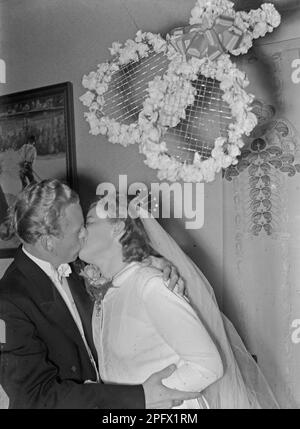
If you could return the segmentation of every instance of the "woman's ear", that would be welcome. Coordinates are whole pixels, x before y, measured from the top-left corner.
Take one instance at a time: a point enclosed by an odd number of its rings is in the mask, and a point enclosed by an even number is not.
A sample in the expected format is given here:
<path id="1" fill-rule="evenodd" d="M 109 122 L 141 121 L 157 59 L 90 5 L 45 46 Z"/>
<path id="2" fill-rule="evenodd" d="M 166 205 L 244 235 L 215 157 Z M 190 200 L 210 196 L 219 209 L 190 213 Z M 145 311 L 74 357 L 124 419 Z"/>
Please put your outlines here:
<path id="1" fill-rule="evenodd" d="M 123 235 L 125 227 L 125 222 L 123 220 L 119 220 L 119 221 L 113 224 L 112 233 L 113 237 L 118 239 Z"/>

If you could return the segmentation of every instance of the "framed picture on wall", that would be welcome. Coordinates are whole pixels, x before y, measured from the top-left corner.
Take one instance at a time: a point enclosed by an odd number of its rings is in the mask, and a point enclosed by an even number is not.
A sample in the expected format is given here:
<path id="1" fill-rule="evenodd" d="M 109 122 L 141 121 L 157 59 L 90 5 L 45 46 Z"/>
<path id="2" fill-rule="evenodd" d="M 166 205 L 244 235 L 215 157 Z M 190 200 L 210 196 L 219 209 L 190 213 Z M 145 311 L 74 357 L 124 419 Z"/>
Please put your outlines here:
<path id="1" fill-rule="evenodd" d="M 18 193 L 31 182 L 51 178 L 57 178 L 69 184 L 73 189 L 77 189 L 74 115 L 72 83 L 68 82 L 6 95 L 0 97 L 0 258 L 12 258 L 19 243 L 16 237 L 11 235 L 7 218 L 8 208 L 14 201 Z"/>

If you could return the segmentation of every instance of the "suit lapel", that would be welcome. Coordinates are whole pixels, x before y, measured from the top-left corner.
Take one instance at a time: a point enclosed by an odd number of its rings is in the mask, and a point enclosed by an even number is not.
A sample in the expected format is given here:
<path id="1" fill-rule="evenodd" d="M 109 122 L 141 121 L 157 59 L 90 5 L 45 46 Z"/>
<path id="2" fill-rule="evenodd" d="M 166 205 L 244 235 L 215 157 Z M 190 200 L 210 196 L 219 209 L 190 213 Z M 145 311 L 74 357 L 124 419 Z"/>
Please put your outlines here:
<path id="1" fill-rule="evenodd" d="M 70 289 L 77 308 L 79 314 L 81 319 L 87 341 L 95 360 L 97 363 L 97 355 L 96 350 L 94 344 L 92 330 L 92 321 L 93 303 L 91 299 L 86 291 L 84 283 L 82 279 L 76 274 L 74 272 L 67 278 Z"/>
<path id="2" fill-rule="evenodd" d="M 15 263 L 18 268 L 28 280 L 28 293 L 37 304 L 55 324 L 59 325 L 61 330 L 63 330 L 71 339 L 77 343 L 80 348 L 84 347 L 86 349 L 80 333 L 76 324 L 65 302 L 57 289 L 51 280 L 40 267 L 31 260 L 20 248 L 17 252 L 15 259 Z"/>

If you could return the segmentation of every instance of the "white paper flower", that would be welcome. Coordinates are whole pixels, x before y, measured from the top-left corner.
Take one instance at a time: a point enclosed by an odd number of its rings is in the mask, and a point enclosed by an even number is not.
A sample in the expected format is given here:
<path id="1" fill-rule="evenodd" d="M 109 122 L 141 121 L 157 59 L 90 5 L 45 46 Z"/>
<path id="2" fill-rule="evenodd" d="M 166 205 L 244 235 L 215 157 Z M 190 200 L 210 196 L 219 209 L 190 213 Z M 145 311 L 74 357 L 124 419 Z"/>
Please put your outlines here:
<path id="1" fill-rule="evenodd" d="M 95 287 L 100 287 L 107 283 L 108 279 L 103 276 L 102 275 L 100 269 L 94 265 L 90 264 L 85 266 L 83 270 L 81 270 L 80 275 L 88 280 L 89 283 Z"/>
<path id="2" fill-rule="evenodd" d="M 82 81 L 82 86 L 90 90 L 94 90 L 96 88 L 97 82 L 97 74 L 96 72 L 92 72 L 88 74 L 90 75 L 84 75 Z"/>
<path id="3" fill-rule="evenodd" d="M 115 55 L 118 54 L 119 51 L 122 45 L 120 42 L 113 42 L 112 46 L 109 50 L 111 54 L 111 55 Z"/>
<path id="4" fill-rule="evenodd" d="M 84 105 L 89 107 L 94 99 L 95 98 L 95 94 L 93 92 L 89 91 L 88 91 L 80 97 L 79 98 L 82 102 Z"/>

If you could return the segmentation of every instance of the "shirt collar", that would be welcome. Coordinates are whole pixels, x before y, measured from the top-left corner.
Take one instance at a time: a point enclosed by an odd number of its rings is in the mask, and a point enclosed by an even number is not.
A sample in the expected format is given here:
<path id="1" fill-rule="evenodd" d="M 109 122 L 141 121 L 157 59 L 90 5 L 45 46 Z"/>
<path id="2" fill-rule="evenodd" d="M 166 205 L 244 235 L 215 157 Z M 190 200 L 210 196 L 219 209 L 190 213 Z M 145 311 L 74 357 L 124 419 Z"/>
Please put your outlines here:
<path id="1" fill-rule="evenodd" d="M 25 254 L 27 256 L 35 263 L 52 279 L 56 277 L 57 275 L 62 274 L 65 276 L 67 276 L 71 273 L 71 269 L 69 264 L 62 264 L 58 267 L 57 271 L 50 262 L 38 258 L 30 253 L 22 246 L 22 250 Z"/>

